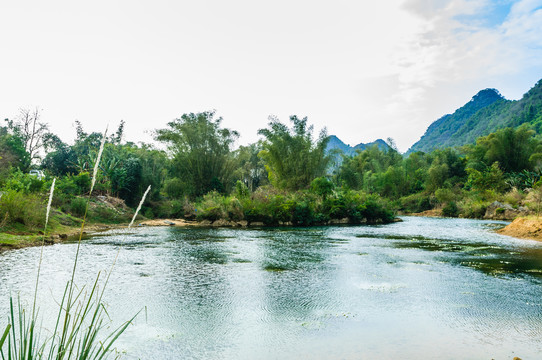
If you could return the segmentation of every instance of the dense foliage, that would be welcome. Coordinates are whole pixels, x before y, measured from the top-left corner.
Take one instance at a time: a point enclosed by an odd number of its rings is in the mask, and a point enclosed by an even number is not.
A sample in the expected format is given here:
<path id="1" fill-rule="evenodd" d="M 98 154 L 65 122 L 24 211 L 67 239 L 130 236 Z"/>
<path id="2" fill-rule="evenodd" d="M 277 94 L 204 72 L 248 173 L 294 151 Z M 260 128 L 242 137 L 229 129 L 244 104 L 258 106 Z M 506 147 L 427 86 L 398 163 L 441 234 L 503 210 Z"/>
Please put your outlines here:
<path id="1" fill-rule="evenodd" d="M 437 148 L 455 147 L 475 143 L 476 139 L 482 136 L 486 136 L 497 130 L 509 127 L 515 128 L 523 124 L 528 124 L 539 134 L 542 130 L 542 79 L 518 101 L 505 100 L 495 89 L 489 89 L 483 90 L 473 97 L 471 101 L 450 115 L 446 115 L 431 124 L 420 140 L 411 147 L 409 153 L 417 151 L 429 152 Z"/>
<path id="2" fill-rule="evenodd" d="M 259 130 L 261 141 L 233 149 L 239 133 L 221 126 L 222 119 L 211 112 L 185 114 L 169 123 L 167 128 L 156 130 L 156 139 L 167 146 L 167 152 L 146 144 L 123 142 L 124 122 L 110 135 L 86 132 L 80 123 L 76 121 L 76 138 L 70 145 L 47 130 L 47 125 L 38 122 L 36 128 L 42 132 L 39 145 L 32 145 L 34 153 L 30 154 L 22 120 L 8 121 L 0 129 L 0 227 L 2 231 L 37 232 L 43 224 L 45 194 L 55 176 L 56 182 L 52 227 L 77 224 L 85 212 L 90 182 L 95 181 L 95 196 L 91 200 L 88 214 L 92 222 L 126 222 L 149 185 L 152 189 L 140 213 L 149 218 L 181 217 L 203 221 L 218 221 L 230 225 L 253 223 L 267 225 L 310 225 L 336 223 L 392 222 L 396 210 L 408 213 L 434 210 L 446 216 L 483 217 L 489 205 L 497 200 L 515 210 L 527 206 L 540 210 L 541 198 L 542 141 L 537 127 L 516 119 L 517 127 L 506 127 L 477 138 L 474 143 L 462 147 L 438 149 L 430 152 L 414 151 L 405 156 L 399 153 L 391 139 L 386 143 L 379 141 L 371 146 L 360 146 L 341 155 L 339 138 L 332 137 L 333 147 L 324 129 L 315 140 L 308 118 L 290 117 L 291 128 L 272 116 L 267 128 Z M 506 101 L 492 89 L 481 91 L 458 115 L 465 121 Z M 105 143 L 97 179 L 92 179 L 93 168 L 102 139 Z M 536 99 L 539 84 L 529 92 L 529 99 Z M 532 102 L 526 111 L 536 114 L 538 109 Z"/>
<path id="3" fill-rule="evenodd" d="M 263 149 L 260 154 L 266 165 L 270 182 L 275 186 L 281 189 L 298 190 L 307 187 L 314 178 L 325 175 L 326 169 L 330 159 L 325 152 L 326 146 L 329 139 L 324 128 L 315 143 L 312 137 L 313 127 L 307 125 L 307 118 L 300 119 L 296 116 L 290 116 L 291 129 L 272 116 L 267 129 L 260 129 L 258 133 L 264 136 Z"/>
<path id="4" fill-rule="evenodd" d="M 232 165 L 231 148 L 238 135 L 236 131 L 219 127 L 223 118 L 214 119 L 215 112 L 196 113 L 185 114 L 180 118 L 168 123 L 168 128 L 157 130 L 156 139 L 167 144 L 173 159 L 170 173 L 178 184 L 178 188 L 183 188 L 187 195 L 201 196 L 212 190 L 223 192 L 231 180 L 234 169 Z"/>

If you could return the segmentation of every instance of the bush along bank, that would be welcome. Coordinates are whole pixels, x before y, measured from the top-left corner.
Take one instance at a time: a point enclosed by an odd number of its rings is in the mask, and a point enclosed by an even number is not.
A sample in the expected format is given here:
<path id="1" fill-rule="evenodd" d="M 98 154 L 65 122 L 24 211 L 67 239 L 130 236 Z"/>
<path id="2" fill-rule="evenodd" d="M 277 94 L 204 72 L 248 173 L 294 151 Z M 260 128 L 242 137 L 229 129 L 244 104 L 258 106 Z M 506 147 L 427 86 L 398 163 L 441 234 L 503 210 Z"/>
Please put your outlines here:
<path id="1" fill-rule="evenodd" d="M 394 221 L 395 215 L 390 203 L 385 199 L 359 191 L 345 190 L 340 190 L 327 195 L 319 195 L 309 190 L 290 192 L 281 191 L 271 186 L 259 187 L 252 195 L 242 191 L 237 191 L 231 195 L 227 196 L 214 192 L 208 193 L 195 203 L 193 208 L 184 213 L 184 217 L 197 220 L 203 225 L 228 226 L 308 226 L 343 224 L 365 224 L 389 223 Z"/>

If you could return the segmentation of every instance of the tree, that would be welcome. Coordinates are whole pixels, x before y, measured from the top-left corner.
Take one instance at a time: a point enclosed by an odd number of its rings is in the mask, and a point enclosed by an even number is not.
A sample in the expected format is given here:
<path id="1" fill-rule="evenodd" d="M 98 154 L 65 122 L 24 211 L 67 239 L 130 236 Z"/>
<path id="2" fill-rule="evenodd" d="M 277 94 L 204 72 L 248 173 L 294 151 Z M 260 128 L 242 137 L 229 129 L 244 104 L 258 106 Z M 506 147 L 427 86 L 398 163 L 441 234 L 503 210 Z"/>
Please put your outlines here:
<path id="1" fill-rule="evenodd" d="M 504 176 L 503 172 L 500 168 L 498 162 L 493 163 L 493 164 L 482 171 L 477 170 L 473 168 L 467 168 L 468 177 L 467 186 L 476 191 L 492 190 L 498 193 L 503 191 L 506 185 L 504 180 Z"/>
<path id="2" fill-rule="evenodd" d="M 167 144 L 169 151 L 173 158 L 173 174 L 186 184 L 187 192 L 194 196 L 201 196 L 214 189 L 220 188 L 220 184 L 227 188 L 232 186 L 233 163 L 231 153 L 231 148 L 234 142 L 239 136 L 237 132 L 220 126 L 222 118 L 214 119 L 215 114 L 214 110 L 209 112 L 184 114 L 179 118 L 168 123 L 168 128 L 156 130 L 156 140 Z"/>
<path id="3" fill-rule="evenodd" d="M 525 170 L 532 170 L 537 166 L 542 154 L 542 145 L 540 141 L 535 138 L 535 132 L 526 125 L 523 125 L 517 128 L 509 128 L 501 129 L 487 136 L 478 138 L 476 145 L 467 148 L 469 159 L 469 167 L 474 168 L 480 171 L 498 161 L 500 167 L 505 173 L 518 172 Z"/>
<path id="4" fill-rule="evenodd" d="M 328 196 L 333 194 L 334 186 L 334 184 L 329 180 L 325 177 L 319 177 L 314 179 L 311 183 L 311 190 L 316 194 L 322 197 L 323 202 L 324 201 L 326 200 Z"/>
<path id="5" fill-rule="evenodd" d="M 363 189 L 370 192 L 377 192 L 382 195 L 397 191 L 403 192 L 395 188 L 398 186 L 404 186 L 404 178 L 403 171 L 394 168 L 401 166 L 403 161 L 402 156 L 398 153 L 392 140 L 388 138 L 388 147 L 384 149 L 379 148 L 376 144 L 358 152 L 354 157 L 343 156 L 343 162 L 337 173 L 337 178 L 341 185 L 344 185 L 352 189 Z M 396 184 L 389 184 L 388 180 L 398 181 L 397 176 L 401 177 L 400 183 Z"/>
<path id="6" fill-rule="evenodd" d="M 257 143 L 255 144 L 251 144 L 247 146 L 241 146 L 235 151 L 236 169 L 233 176 L 247 186 L 251 192 L 260 186 L 264 185 L 268 182 L 267 175 L 263 160 L 258 155 L 262 149 L 262 143 Z"/>
<path id="7" fill-rule="evenodd" d="M 264 160 L 270 182 L 277 187 L 290 190 L 296 190 L 308 187 L 313 179 L 325 175 L 326 169 L 330 159 L 324 152 L 329 139 L 324 128 L 315 143 L 312 136 L 313 126 L 307 126 L 307 118 L 300 119 L 294 115 L 290 118 L 292 129 L 283 124 L 275 117 L 269 117 L 268 129 L 261 129 L 257 132 L 265 137 L 260 157 Z"/>
<path id="8" fill-rule="evenodd" d="M 41 164 L 41 167 L 45 170 L 49 171 L 53 176 L 64 176 L 75 171 L 76 167 L 74 165 L 77 161 L 75 153 L 70 146 L 65 143 L 57 136 L 53 134 L 49 134 L 45 141 L 45 147 L 47 154 Z"/>
<path id="9" fill-rule="evenodd" d="M 10 133 L 7 127 L 0 126 L 0 177 L 11 168 L 17 168 L 23 171 L 27 169 L 30 164 L 30 157 L 24 148 L 24 144 L 20 138 Z"/>
<path id="10" fill-rule="evenodd" d="M 47 124 L 40 121 L 41 113 L 38 107 L 32 110 L 25 108 L 19 109 L 19 115 L 17 116 L 15 121 L 8 121 L 8 126 L 16 136 L 20 137 L 23 142 L 25 151 L 28 153 L 31 161 L 40 158 L 39 152 L 44 146 L 44 140 L 49 132 Z"/>

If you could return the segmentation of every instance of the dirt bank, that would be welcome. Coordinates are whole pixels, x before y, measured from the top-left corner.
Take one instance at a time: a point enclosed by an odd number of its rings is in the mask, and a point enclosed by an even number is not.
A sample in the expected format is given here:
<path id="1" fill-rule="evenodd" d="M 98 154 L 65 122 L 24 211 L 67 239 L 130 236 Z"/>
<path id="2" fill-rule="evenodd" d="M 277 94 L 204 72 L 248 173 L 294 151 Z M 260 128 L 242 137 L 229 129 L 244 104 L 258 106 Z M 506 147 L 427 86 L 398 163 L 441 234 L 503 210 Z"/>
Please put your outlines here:
<path id="1" fill-rule="evenodd" d="M 182 219 L 155 219 L 153 220 L 148 220 L 137 222 L 139 223 L 132 225 L 135 226 L 181 226 L 179 227 L 188 226 L 197 226 L 202 225 L 198 222 L 194 221 L 189 221 Z"/>
<path id="2" fill-rule="evenodd" d="M 44 236 L 40 234 L 22 234 L 0 233 L 0 253 L 7 250 L 18 249 L 35 246 L 40 246 L 44 243 L 46 245 L 50 245 L 68 240 L 78 240 L 81 229 L 78 225 L 77 227 L 66 227 L 61 230 L 54 231 Z M 110 229 L 116 227 L 121 227 L 122 225 L 89 224 L 84 227 L 83 236 L 87 236 L 92 234 Z"/>
<path id="3" fill-rule="evenodd" d="M 530 239 L 542 241 L 542 217 L 518 217 L 511 223 L 505 227 L 497 231 L 498 233 L 519 238 Z"/>

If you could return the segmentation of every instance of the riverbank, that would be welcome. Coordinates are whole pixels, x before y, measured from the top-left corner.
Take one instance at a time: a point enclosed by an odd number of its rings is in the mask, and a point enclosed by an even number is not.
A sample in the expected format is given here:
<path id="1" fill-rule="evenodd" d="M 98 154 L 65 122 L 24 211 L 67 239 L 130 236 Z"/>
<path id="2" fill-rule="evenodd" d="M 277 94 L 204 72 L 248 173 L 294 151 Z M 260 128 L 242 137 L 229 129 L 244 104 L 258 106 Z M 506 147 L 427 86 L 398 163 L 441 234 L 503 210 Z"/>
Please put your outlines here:
<path id="1" fill-rule="evenodd" d="M 81 230 L 79 226 L 77 227 L 62 227 L 61 230 L 55 230 L 44 237 L 43 233 L 33 234 L 24 234 L 0 233 L 0 252 L 8 250 L 18 249 L 35 246 L 41 246 L 43 242 L 47 245 L 51 245 L 68 240 L 77 240 Z M 147 226 L 152 227 L 164 226 L 183 227 L 232 227 L 241 228 L 254 227 L 258 228 L 271 226 L 261 222 L 256 221 L 250 222 L 245 220 L 235 221 L 231 221 L 220 219 L 214 221 L 206 220 L 197 221 L 193 220 L 177 219 L 167 219 L 152 219 L 139 221 L 132 227 L 143 227 Z M 86 224 L 83 234 L 83 237 L 111 229 L 127 228 L 127 223 L 119 223 L 117 224 Z M 317 226 L 348 225 L 350 222 L 348 218 L 331 220 L 325 224 L 313 224 Z M 290 222 L 280 222 L 277 226 L 295 226 Z M 392 222 L 398 222 L 403 221 L 399 218 L 395 218 Z M 360 224 L 365 224 L 368 222 L 363 222 Z"/>
<path id="2" fill-rule="evenodd" d="M 499 233 L 505 235 L 519 238 L 535 240 L 542 241 L 542 218 L 535 216 L 529 216 L 527 217 L 519 217 L 515 219 L 509 224 L 505 227 L 497 231 Z"/>
<path id="3" fill-rule="evenodd" d="M 68 240 L 76 240 L 80 232 L 80 227 L 67 227 L 49 234 L 45 238 L 40 234 L 26 235 L 28 234 L 18 234 L 0 233 L 0 252 L 10 250 L 34 246 L 40 246 L 44 240 L 46 245 L 50 245 Z M 265 227 L 266 225 L 262 222 L 233 221 L 217 220 L 213 222 L 208 220 L 196 221 L 181 219 L 153 219 L 136 222 L 135 227 L 148 226 L 201 227 Z M 501 229 L 497 230 L 498 233 L 514 237 L 526 239 L 542 240 L 542 218 L 532 216 L 516 218 L 512 223 Z M 86 224 L 83 234 L 85 236 L 115 228 L 124 228 L 128 225 L 125 223 L 117 224 Z M 442 217 L 441 211 L 432 210 L 421 213 L 409 214 L 403 214 L 409 216 L 434 217 Z M 331 221 L 328 225 L 343 225 L 348 224 L 348 219 L 346 218 L 341 220 Z M 283 223 L 278 226 L 293 226 L 289 223 Z M 402 220 L 396 217 L 395 222 Z"/>
<path id="4" fill-rule="evenodd" d="M 0 232 L 0 253 L 4 251 L 36 246 L 40 246 L 44 243 L 47 245 L 52 245 L 56 243 L 60 243 L 67 240 L 77 240 L 80 234 L 81 228 L 80 226 L 77 227 L 64 227 L 60 230 L 56 230 L 44 236 L 42 233 L 34 234 L 17 234 Z M 86 236 L 113 228 L 115 228 L 126 226 L 125 224 L 112 225 L 108 224 L 89 224 L 91 225 L 86 225 L 82 236 Z"/>

